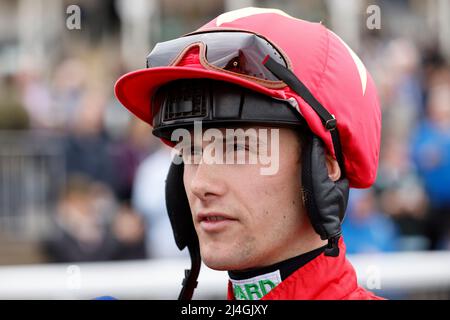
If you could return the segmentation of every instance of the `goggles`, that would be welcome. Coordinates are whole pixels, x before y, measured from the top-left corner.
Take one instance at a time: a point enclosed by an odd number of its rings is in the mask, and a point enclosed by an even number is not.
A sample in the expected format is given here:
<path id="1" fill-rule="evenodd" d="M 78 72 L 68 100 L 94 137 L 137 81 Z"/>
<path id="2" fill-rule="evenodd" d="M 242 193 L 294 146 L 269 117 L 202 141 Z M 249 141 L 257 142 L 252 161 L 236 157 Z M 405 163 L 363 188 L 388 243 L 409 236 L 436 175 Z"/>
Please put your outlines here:
<path id="1" fill-rule="evenodd" d="M 170 66 L 176 65 L 189 49 L 196 46 L 200 47 L 200 62 L 207 69 L 225 72 L 230 72 L 241 77 L 249 78 L 269 87 L 282 87 L 286 85 L 281 81 L 269 70 L 263 65 L 263 61 L 268 55 L 276 62 L 286 68 L 288 68 L 287 59 L 285 59 L 277 48 L 266 40 L 252 33 L 228 31 L 230 32 L 210 32 L 190 35 L 157 44 L 147 57 L 147 68 Z"/>

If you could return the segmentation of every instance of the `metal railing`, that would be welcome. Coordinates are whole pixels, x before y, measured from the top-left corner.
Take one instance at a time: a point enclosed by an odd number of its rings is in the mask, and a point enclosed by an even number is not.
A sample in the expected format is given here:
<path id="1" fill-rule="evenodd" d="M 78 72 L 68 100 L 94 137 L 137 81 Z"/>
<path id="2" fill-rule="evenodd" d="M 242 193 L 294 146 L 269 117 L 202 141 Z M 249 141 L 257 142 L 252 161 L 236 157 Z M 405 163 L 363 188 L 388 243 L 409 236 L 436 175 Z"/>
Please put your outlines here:
<path id="1" fill-rule="evenodd" d="M 0 131 L 0 233 L 15 238 L 23 238 L 36 239 L 46 226 L 46 222 L 50 212 L 53 212 L 60 189 L 65 183 L 65 163 L 62 137 L 52 133 L 29 131 Z"/>
<path id="2" fill-rule="evenodd" d="M 183 259 L 173 260 L 149 260 L 137 261 L 67 264 L 51 264 L 27 266 L 0 266 L 0 299 L 92 299 L 99 296 L 109 295 L 121 299 L 177 299 L 185 269 L 190 267 L 190 261 Z M 440 252 L 415 252 L 351 255 L 349 259 L 355 268 L 360 285 L 387 298 L 409 298 L 414 297 L 450 299 L 450 251 Z M 199 278 L 199 283 L 194 295 L 194 299 L 226 299 L 228 273 L 213 270 L 202 266 Z"/>

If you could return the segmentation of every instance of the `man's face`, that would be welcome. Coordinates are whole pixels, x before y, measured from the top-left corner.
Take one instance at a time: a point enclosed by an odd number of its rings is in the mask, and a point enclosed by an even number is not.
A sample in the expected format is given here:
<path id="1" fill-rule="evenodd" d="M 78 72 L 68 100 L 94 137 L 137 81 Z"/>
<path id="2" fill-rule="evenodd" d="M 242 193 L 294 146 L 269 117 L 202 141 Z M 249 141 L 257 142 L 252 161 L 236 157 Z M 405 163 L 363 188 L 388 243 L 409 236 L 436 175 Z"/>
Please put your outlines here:
<path id="1" fill-rule="evenodd" d="M 301 235 L 311 227 L 304 212 L 301 199 L 300 162 L 300 144 L 295 132 L 289 129 L 268 128 L 268 142 L 259 140 L 259 149 L 249 148 L 247 141 L 245 146 L 235 145 L 234 150 L 243 150 L 247 154 L 261 152 L 265 147 L 270 154 L 274 145 L 270 138 L 272 130 L 279 130 L 278 152 L 279 166 L 276 173 L 269 175 L 263 175 L 260 170 L 263 164 L 207 164 L 203 161 L 196 164 L 185 164 L 184 173 L 184 184 L 192 213 L 194 225 L 199 238 L 202 260 L 211 268 L 221 270 L 241 270 L 269 265 L 297 255 L 302 251 Z M 203 150 L 209 142 L 201 142 Z"/>

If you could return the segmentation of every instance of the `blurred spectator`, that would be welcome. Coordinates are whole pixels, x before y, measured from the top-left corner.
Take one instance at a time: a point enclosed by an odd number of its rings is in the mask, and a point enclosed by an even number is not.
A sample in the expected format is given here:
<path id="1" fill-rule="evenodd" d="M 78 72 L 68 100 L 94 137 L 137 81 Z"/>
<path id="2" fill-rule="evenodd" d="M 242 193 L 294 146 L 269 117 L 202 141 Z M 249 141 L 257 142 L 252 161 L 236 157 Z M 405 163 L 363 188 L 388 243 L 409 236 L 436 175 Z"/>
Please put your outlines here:
<path id="1" fill-rule="evenodd" d="M 117 213 L 113 196 L 107 187 L 91 182 L 88 178 L 81 176 L 72 176 L 69 181 L 66 190 L 60 199 L 57 214 L 54 220 L 54 229 L 49 238 L 45 239 L 43 245 L 50 260 L 54 262 L 75 262 L 129 259 L 141 259 L 146 257 L 143 226 L 142 221 L 135 213 L 126 206 L 122 206 Z"/>
<path id="2" fill-rule="evenodd" d="M 348 253 L 365 253 L 393 251 L 397 249 L 398 239 L 398 233 L 394 223 L 385 215 L 377 210 L 376 205 L 376 199 L 372 189 L 351 189 L 346 217 L 343 224 L 343 235 L 345 239 Z"/>
<path id="3" fill-rule="evenodd" d="M 129 204 L 122 204 L 113 222 L 113 232 L 118 244 L 118 248 L 116 248 L 116 254 L 112 257 L 114 260 L 141 259 L 147 258 L 147 252 L 145 238 L 145 224 L 141 216 L 136 213 L 130 206 Z"/>
<path id="4" fill-rule="evenodd" d="M 69 174 L 82 174 L 87 176 L 94 180 L 101 182 L 116 189 L 117 177 L 113 165 L 111 150 L 111 141 L 104 128 L 103 123 L 103 119 L 106 97 L 104 93 L 97 88 L 93 88 L 85 93 L 79 106 L 74 116 L 73 123 L 68 133 L 65 151 L 67 170 Z"/>
<path id="5" fill-rule="evenodd" d="M 151 151 L 151 127 L 146 123 L 138 119 L 134 119 L 129 122 L 129 126 L 125 136 L 114 144 L 112 152 L 114 169 L 116 176 L 116 194 L 120 200 L 130 201 L 131 197 L 133 182 L 135 178 L 136 171 L 140 163 L 148 156 Z"/>
<path id="6" fill-rule="evenodd" d="M 150 258 L 169 258 L 186 256 L 187 251 L 180 252 L 175 243 L 165 203 L 165 181 L 171 162 L 171 149 L 165 145 L 161 145 L 157 151 L 144 160 L 137 170 L 132 197 L 132 202 L 137 211 L 144 215 L 147 222 L 147 244 Z"/>
<path id="7" fill-rule="evenodd" d="M 380 202 L 380 210 L 391 216 L 397 225 L 402 236 L 401 244 L 399 244 L 399 249 L 404 250 L 423 250 L 427 248 L 428 244 L 425 234 L 424 222 L 427 205 L 427 200 L 425 192 L 420 180 L 409 158 L 409 154 L 407 144 L 399 139 L 392 137 L 389 140 L 385 141 L 381 152 L 377 179 L 375 185 Z"/>
<path id="8" fill-rule="evenodd" d="M 0 129 L 7 130 L 20 130 L 27 129 L 29 125 L 29 117 L 27 112 L 23 106 L 20 93 L 17 87 L 16 77 L 8 75 L 0 78 Z"/>
<path id="9" fill-rule="evenodd" d="M 86 90 L 87 67 L 85 63 L 79 59 L 66 59 L 56 66 L 51 85 L 52 91 L 52 100 L 53 110 L 52 117 L 54 127 L 64 131 L 71 126 L 73 122 L 77 117 L 76 115 L 79 111 L 79 106 Z"/>
<path id="10" fill-rule="evenodd" d="M 54 112 L 52 104 L 50 89 L 43 73 L 39 67 L 35 66 L 30 63 L 30 64 L 24 67 L 17 75 L 18 82 L 21 93 L 21 102 L 24 106 L 29 116 L 31 128 L 53 128 L 54 124 L 53 116 Z"/>
<path id="11" fill-rule="evenodd" d="M 412 156 L 417 166 L 419 174 L 423 180 L 424 186 L 430 201 L 430 207 L 428 221 L 428 235 L 430 239 L 432 249 L 438 249 L 448 246 L 450 227 L 450 188 L 447 187 L 450 185 L 450 69 L 448 68 L 436 71 L 430 82 L 427 107 L 427 117 L 420 122 L 412 140 Z"/>
<path id="12" fill-rule="evenodd" d="M 411 125 L 414 125 L 423 109 L 423 102 L 419 64 L 420 58 L 417 47 L 411 40 L 401 38 L 389 41 L 385 49 L 382 53 L 383 59 L 377 67 L 379 76 L 379 89 L 382 103 L 383 113 L 383 138 L 384 142 L 394 136 L 403 139 L 408 138 L 411 130 Z"/>

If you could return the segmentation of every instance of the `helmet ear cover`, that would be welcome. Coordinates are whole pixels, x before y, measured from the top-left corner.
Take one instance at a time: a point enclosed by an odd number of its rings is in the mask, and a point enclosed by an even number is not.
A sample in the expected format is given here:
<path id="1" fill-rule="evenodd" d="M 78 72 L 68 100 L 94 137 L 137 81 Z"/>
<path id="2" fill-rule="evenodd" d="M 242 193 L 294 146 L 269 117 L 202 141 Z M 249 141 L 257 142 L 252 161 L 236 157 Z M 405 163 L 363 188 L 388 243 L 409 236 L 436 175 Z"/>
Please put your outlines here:
<path id="1" fill-rule="evenodd" d="M 322 240 L 329 239 L 338 239 L 341 234 L 341 224 L 344 218 L 348 200 L 349 192 L 349 183 L 347 179 L 341 176 L 337 181 L 332 181 L 328 175 L 328 170 L 326 164 L 326 151 L 323 142 L 316 136 L 311 134 L 306 136 L 303 144 L 302 155 L 302 168 L 301 172 L 302 178 L 302 194 L 305 207 L 311 223 L 314 229 L 320 236 Z"/>
<path id="2" fill-rule="evenodd" d="M 178 165 L 173 161 L 168 172 L 165 189 L 166 205 L 176 244 L 179 249 L 182 250 L 194 242 L 198 241 L 193 222 L 192 216 L 183 182 L 184 169 L 184 165 L 181 160 Z"/>
<path id="3" fill-rule="evenodd" d="M 194 291 L 198 284 L 197 280 L 201 266 L 201 260 L 199 242 L 193 223 L 192 217 L 183 181 L 184 166 L 180 160 L 179 165 L 172 162 L 167 176 L 165 193 L 166 197 L 166 205 L 176 244 L 181 251 L 187 247 L 191 258 L 191 269 L 185 269 L 185 277 L 182 283 L 182 289 L 179 295 L 179 300 L 191 300 Z"/>

